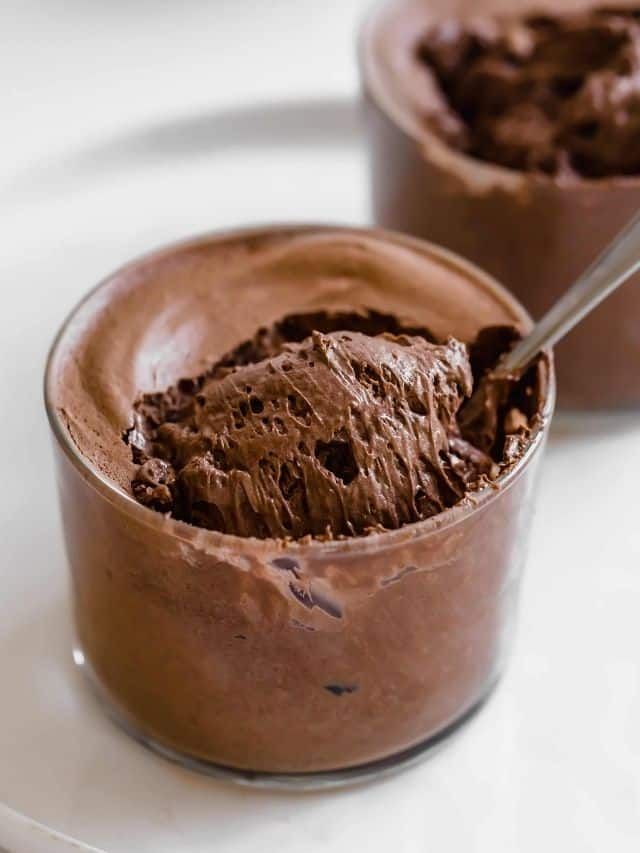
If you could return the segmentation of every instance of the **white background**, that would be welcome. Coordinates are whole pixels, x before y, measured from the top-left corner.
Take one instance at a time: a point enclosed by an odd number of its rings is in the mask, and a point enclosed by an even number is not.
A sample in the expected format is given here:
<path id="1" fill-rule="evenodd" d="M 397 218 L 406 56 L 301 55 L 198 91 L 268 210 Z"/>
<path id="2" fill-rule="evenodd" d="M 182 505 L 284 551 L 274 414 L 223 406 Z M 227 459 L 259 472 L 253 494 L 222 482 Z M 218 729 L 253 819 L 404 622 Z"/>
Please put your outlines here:
<path id="1" fill-rule="evenodd" d="M 291 796 L 241 790 L 174 768 L 135 745 L 104 719 L 70 665 L 66 573 L 40 388 L 45 352 L 61 319 L 83 293 L 110 270 L 137 253 L 188 234 L 241 223 L 299 219 L 362 223 L 368 219 L 365 158 L 358 131 L 354 36 L 364 3 L 350 0 L 0 0 L 0 294 L 0 741 L 0 801 L 107 851 L 220 851 L 224 853 L 372 850 L 399 853 L 538 853 L 542 850 L 638 852 L 640 843 L 640 525 L 636 489 L 640 460 L 640 416 L 556 422 L 546 460 L 515 652 L 506 678 L 489 706 L 450 746 L 427 763 L 390 780 L 342 792 Z"/>

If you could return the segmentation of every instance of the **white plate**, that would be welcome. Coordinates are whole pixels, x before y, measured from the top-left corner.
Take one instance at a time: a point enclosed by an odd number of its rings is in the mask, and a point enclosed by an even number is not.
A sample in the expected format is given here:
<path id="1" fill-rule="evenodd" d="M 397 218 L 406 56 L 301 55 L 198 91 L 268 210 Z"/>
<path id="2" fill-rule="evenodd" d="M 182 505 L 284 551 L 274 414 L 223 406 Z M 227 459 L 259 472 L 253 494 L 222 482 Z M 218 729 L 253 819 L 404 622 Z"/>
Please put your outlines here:
<path id="1" fill-rule="evenodd" d="M 39 393 L 46 348 L 63 317 L 82 294 L 112 268 L 155 245 L 193 233 L 241 223 L 296 219 L 353 222 L 366 220 L 366 167 L 357 134 L 355 105 L 349 100 L 332 99 L 204 115 L 164 125 L 141 124 L 141 128 L 16 173 L 1 201 L 5 211 L 0 276 L 6 310 L 0 311 L 2 416 L 1 421 L 0 540 L 2 544 L 0 618 L 0 800 L 46 824 L 104 850 L 142 853 L 280 851 L 389 851 L 397 853 L 571 850 L 636 853 L 640 845 L 640 544 L 635 486 L 640 463 L 640 426 L 635 417 L 574 422 L 555 429 L 544 472 L 515 655 L 507 677 L 488 707 L 450 746 L 426 764 L 386 781 L 341 792 L 298 795 L 243 790 L 173 767 L 128 739 L 104 717 L 71 664 L 66 568 L 59 529 L 48 436 Z M 15 853 L 65 850 L 63 841 L 48 839 L 38 829 L 23 846 L 0 811 L 0 844 Z"/>

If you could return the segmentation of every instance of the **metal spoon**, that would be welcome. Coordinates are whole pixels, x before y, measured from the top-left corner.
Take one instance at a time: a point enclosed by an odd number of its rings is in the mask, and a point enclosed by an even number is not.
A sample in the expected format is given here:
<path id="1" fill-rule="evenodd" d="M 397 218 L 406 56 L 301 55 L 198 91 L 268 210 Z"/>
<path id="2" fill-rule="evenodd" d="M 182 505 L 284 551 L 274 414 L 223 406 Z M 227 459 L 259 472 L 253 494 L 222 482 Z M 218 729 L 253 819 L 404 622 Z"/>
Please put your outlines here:
<path id="1" fill-rule="evenodd" d="M 542 350 L 553 346 L 601 302 L 640 268 L 640 213 L 638 213 L 596 260 L 536 324 L 531 332 L 516 345 L 498 364 L 491 372 L 492 379 L 519 378 L 537 354 Z"/>
<path id="2" fill-rule="evenodd" d="M 593 264 L 564 294 L 524 338 L 489 371 L 484 375 L 470 398 L 461 410 L 459 421 L 464 435 L 473 435 L 475 444 L 488 452 L 494 442 L 498 424 L 499 401 L 506 399 L 510 385 L 521 378 L 526 369 L 541 350 L 551 347 L 567 334 L 581 319 L 640 268 L 640 213 L 638 213 Z"/>

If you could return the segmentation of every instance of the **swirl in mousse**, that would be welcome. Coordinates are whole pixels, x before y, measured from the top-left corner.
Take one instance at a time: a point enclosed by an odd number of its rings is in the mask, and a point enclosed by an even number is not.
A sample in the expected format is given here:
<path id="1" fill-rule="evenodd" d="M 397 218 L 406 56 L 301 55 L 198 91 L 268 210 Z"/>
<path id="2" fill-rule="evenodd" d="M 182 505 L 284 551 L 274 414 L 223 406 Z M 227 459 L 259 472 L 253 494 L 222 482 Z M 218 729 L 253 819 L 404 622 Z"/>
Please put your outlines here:
<path id="1" fill-rule="evenodd" d="M 553 406 L 554 382 L 550 357 L 544 353 L 477 428 L 465 428 L 464 407 L 478 380 L 531 324 L 523 308 L 495 282 L 466 263 L 423 242 L 381 231 L 311 227 L 250 230 L 195 240 L 138 260 L 111 276 L 76 309 L 54 345 L 47 372 L 47 406 L 56 441 L 61 505 L 74 589 L 77 654 L 112 714 L 137 738 L 192 767 L 238 777 L 309 786 L 362 778 L 416 759 L 478 709 L 500 676 L 509 644 L 531 513 L 534 476 Z"/>
<path id="2" fill-rule="evenodd" d="M 437 242 L 471 259 L 507 285 L 535 316 L 541 316 L 592 261 L 640 207 L 640 6 L 625 3 L 606 9 L 584 2 L 542 3 L 498 0 L 390 0 L 369 17 L 362 36 L 361 61 L 370 141 L 375 221 Z M 580 325 L 558 347 L 559 402 L 568 409 L 623 409 L 640 405 L 640 337 L 634 319 L 640 310 L 640 293 L 637 275 Z"/>

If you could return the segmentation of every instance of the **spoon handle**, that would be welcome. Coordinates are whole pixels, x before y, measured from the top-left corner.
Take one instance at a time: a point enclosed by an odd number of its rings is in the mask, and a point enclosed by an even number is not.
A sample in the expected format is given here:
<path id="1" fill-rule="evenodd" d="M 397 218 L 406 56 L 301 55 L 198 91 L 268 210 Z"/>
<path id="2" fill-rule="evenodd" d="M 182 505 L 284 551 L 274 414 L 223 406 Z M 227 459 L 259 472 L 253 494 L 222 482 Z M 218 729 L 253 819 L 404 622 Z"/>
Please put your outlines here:
<path id="1" fill-rule="evenodd" d="M 535 326 L 533 330 L 507 355 L 493 371 L 494 376 L 517 376 L 532 360 L 542 350 L 552 346 L 563 337 L 589 312 L 640 268 L 640 213 L 638 213 L 597 259 Z"/>

